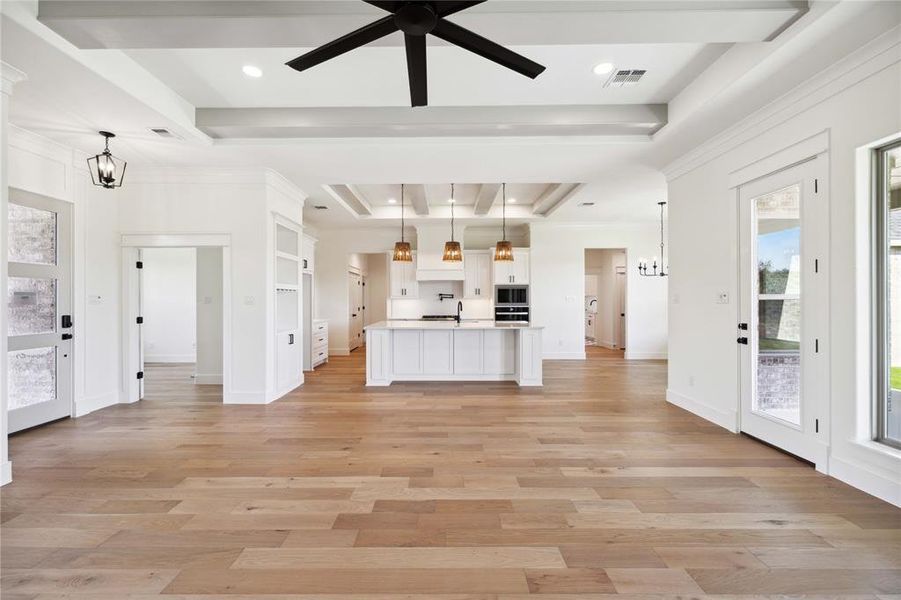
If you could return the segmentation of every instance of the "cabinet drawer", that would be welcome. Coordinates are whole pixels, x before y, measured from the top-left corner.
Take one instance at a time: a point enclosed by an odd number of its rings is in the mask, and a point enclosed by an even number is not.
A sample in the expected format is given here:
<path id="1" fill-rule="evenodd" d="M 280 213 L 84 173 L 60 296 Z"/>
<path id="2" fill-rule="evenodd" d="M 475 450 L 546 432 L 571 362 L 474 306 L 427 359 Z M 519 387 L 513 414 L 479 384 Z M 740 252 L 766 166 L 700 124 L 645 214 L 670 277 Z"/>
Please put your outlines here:
<path id="1" fill-rule="evenodd" d="M 312 344 L 314 347 L 318 345 L 327 345 L 328 341 L 328 333 L 314 333 L 313 338 Z"/>
<path id="2" fill-rule="evenodd" d="M 314 322 L 312 327 L 313 333 L 322 332 L 327 332 L 328 326 L 327 322 Z"/>

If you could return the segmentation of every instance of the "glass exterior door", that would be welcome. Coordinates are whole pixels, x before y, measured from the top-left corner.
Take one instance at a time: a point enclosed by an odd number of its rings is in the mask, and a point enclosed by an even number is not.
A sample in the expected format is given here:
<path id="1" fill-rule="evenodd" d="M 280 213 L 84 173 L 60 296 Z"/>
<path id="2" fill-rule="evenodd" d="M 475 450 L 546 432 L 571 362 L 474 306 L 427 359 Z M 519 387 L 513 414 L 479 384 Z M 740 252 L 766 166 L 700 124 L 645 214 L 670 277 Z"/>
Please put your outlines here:
<path id="1" fill-rule="evenodd" d="M 73 323 L 71 319 L 70 204 L 11 189 L 8 210 L 8 289 L 7 308 L 8 330 L 8 373 L 9 431 L 14 432 L 71 415 L 71 376 Z"/>
<path id="2" fill-rule="evenodd" d="M 822 315 L 818 303 L 820 254 L 821 218 L 826 206 L 817 199 L 817 161 L 813 160 L 755 181 L 740 188 L 740 319 L 738 333 L 741 362 L 741 430 L 753 436 L 813 462 L 820 461 L 823 449 L 817 439 L 820 424 L 815 401 L 821 383 L 817 375 L 821 362 L 820 352 Z"/>

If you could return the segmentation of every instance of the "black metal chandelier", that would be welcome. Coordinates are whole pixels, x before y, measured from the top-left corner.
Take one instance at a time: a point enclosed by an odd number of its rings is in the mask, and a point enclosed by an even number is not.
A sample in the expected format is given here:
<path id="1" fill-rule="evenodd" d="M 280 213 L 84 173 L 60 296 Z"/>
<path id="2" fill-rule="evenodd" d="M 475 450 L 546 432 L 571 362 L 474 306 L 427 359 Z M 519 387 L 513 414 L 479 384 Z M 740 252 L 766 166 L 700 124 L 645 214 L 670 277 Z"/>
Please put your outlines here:
<path id="1" fill-rule="evenodd" d="M 124 177 L 127 162 L 112 155 L 109 149 L 109 139 L 115 137 L 115 134 L 105 131 L 98 132 L 105 138 L 105 148 L 103 152 L 97 155 L 87 159 L 88 167 L 94 185 L 109 189 L 121 187 Z"/>
<path id="2" fill-rule="evenodd" d="M 639 259 L 638 269 L 641 276 L 646 276 L 651 277 L 656 276 L 665 277 L 669 275 L 666 269 L 664 255 L 664 207 L 667 203 L 663 201 L 657 203 L 660 207 L 660 254 L 659 273 L 658 270 L 658 257 L 654 256 L 652 260 L 652 264 L 649 268 L 648 261 L 643 258 Z"/>

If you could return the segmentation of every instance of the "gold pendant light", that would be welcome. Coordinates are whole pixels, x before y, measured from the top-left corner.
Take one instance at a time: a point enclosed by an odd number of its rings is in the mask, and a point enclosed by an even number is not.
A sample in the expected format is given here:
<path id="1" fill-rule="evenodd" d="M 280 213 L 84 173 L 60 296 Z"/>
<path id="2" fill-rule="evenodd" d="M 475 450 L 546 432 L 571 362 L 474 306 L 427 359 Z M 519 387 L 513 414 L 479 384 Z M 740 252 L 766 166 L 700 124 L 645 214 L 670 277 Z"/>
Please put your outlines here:
<path id="1" fill-rule="evenodd" d="M 412 255 L 411 244 L 404 239 L 404 197 L 405 187 L 403 183 L 401 186 L 401 241 L 395 243 L 393 255 L 393 261 L 402 262 L 413 262 Z"/>
<path id="2" fill-rule="evenodd" d="M 503 192 L 502 214 L 503 218 L 503 240 L 497 242 L 495 251 L 494 260 L 497 261 L 512 261 L 514 260 L 512 243 L 506 240 L 505 218 L 506 196 L 506 183 L 502 184 Z"/>
<path id="3" fill-rule="evenodd" d="M 455 202 L 454 193 L 454 185 L 452 182 L 451 187 L 451 196 L 450 200 L 451 208 L 451 240 L 446 242 L 444 248 L 443 258 L 442 260 L 446 262 L 462 262 L 462 257 L 461 244 L 457 241 L 454 240 L 454 206 Z"/>

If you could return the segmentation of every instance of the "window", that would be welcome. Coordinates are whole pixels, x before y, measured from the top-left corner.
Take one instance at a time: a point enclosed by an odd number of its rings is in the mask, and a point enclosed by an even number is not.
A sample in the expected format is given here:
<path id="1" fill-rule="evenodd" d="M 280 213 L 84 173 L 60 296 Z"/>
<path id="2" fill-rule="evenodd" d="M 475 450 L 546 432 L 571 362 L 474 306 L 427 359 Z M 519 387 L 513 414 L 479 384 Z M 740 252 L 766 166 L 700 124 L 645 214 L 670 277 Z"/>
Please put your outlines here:
<path id="1" fill-rule="evenodd" d="M 875 234 L 874 268 L 875 273 L 874 332 L 875 396 L 876 402 L 875 439 L 901 449 L 901 141 L 877 150 L 875 163 L 876 185 L 874 218 Z"/>

